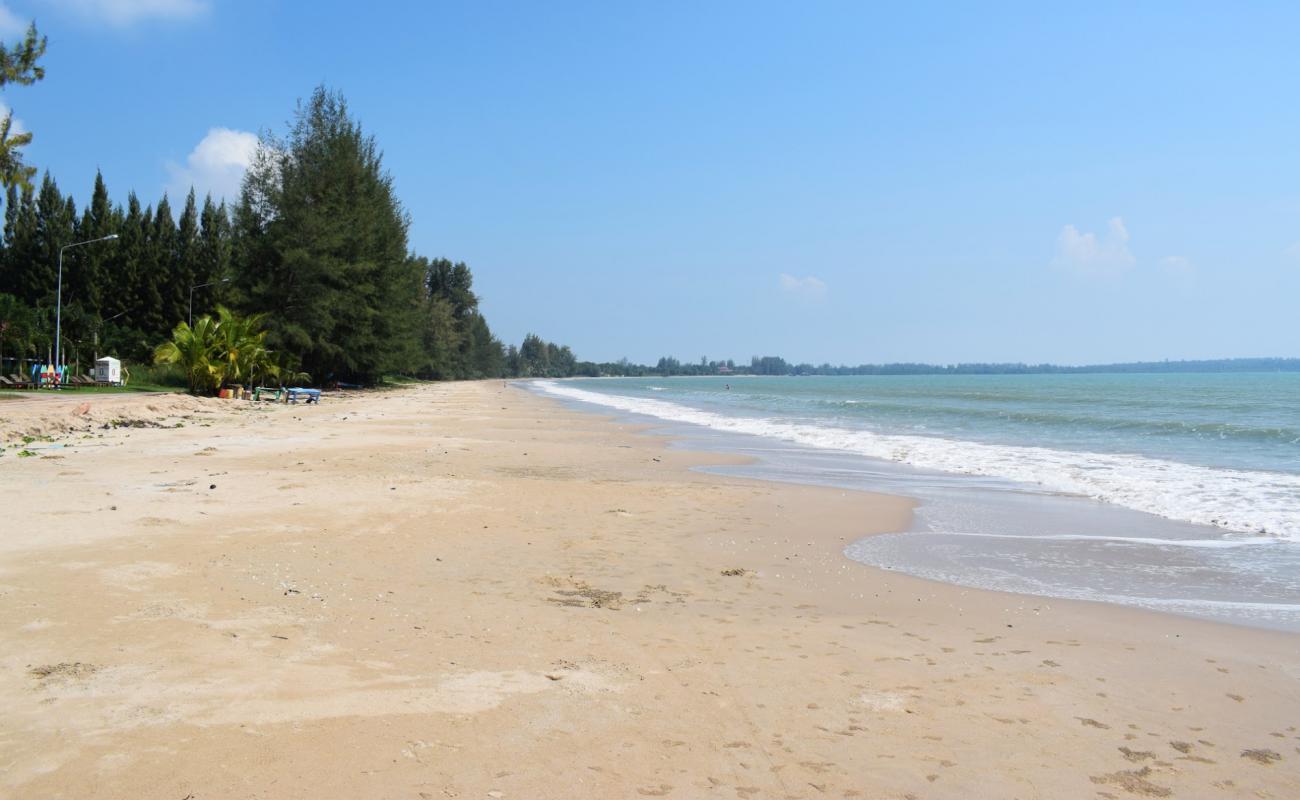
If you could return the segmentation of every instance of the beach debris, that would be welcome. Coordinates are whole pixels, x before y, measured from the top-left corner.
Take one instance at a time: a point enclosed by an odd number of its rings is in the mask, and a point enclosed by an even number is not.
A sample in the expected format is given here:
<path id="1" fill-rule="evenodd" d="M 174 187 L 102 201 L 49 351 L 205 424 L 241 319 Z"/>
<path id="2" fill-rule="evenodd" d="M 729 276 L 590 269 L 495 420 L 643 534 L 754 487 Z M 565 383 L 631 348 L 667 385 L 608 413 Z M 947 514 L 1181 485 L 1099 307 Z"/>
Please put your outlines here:
<path id="1" fill-rule="evenodd" d="M 623 597 L 621 592 L 602 590 L 580 583 L 577 588 L 570 590 L 555 590 L 555 594 L 562 596 L 558 598 L 548 598 L 551 602 L 570 607 L 587 607 L 610 610 L 618 610 L 622 607 Z"/>
<path id="2" fill-rule="evenodd" d="M 1154 784 L 1147 780 L 1152 771 L 1150 766 L 1134 771 L 1120 771 L 1098 776 L 1090 776 L 1090 781 L 1095 784 L 1116 786 L 1132 794 L 1149 797 L 1167 797 L 1172 795 L 1172 789 Z"/>
<path id="3" fill-rule="evenodd" d="M 1103 723 L 1091 718 L 1075 717 L 1080 721 L 1083 726 L 1092 727 L 1104 730 L 1110 730 L 1110 725 Z"/>
<path id="4" fill-rule="evenodd" d="M 623 593 L 595 588 L 584 582 L 570 578 L 561 579 L 551 576 L 547 576 L 540 581 L 554 587 L 553 592 L 561 597 L 547 597 L 549 602 L 568 607 L 586 607 L 610 610 L 619 610 L 623 603 Z M 641 602 L 643 598 L 638 597 L 636 601 Z M 557 588 L 567 586 L 573 588 Z"/>
<path id="5" fill-rule="evenodd" d="M 1138 762 L 1149 759 L 1155 759 L 1155 754 L 1150 751 L 1136 751 L 1122 745 L 1118 749 L 1127 761 Z"/>
<path id="6" fill-rule="evenodd" d="M 720 574 L 724 576 L 731 577 L 745 576 L 751 574 L 751 571 L 745 568 L 735 567 L 721 570 Z"/>
<path id="7" fill-rule="evenodd" d="M 215 490 L 217 487 L 217 485 L 215 484 L 210 484 L 209 489 L 210 490 Z"/>
<path id="8" fill-rule="evenodd" d="M 1251 760 L 1263 765 L 1270 765 L 1275 762 L 1282 760 L 1281 755 L 1273 750 L 1265 749 L 1246 749 L 1241 752 L 1241 757 Z"/>
<path id="9" fill-rule="evenodd" d="M 69 680 L 87 677 L 100 669 L 97 665 L 80 662 L 61 662 L 53 665 L 43 665 L 29 668 L 28 674 L 38 680 L 57 679 Z"/>

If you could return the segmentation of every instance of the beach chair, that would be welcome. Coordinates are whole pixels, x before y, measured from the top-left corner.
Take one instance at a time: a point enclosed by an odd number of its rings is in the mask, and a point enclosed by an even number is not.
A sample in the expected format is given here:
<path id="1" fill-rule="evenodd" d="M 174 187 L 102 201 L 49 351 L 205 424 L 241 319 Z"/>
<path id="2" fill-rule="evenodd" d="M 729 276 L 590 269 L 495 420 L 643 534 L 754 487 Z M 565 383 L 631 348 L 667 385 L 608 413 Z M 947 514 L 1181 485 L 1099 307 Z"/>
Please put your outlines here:
<path id="1" fill-rule="evenodd" d="M 15 388 L 26 388 L 30 387 L 31 383 L 30 381 L 24 378 L 18 373 L 14 373 L 9 376 L 9 380 Z"/>
<path id="2" fill-rule="evenodd" d="M 0 387 L 5 388 L 16 388 L 12 381 L 11 381 L 6 377 L 0 374 Z"/>

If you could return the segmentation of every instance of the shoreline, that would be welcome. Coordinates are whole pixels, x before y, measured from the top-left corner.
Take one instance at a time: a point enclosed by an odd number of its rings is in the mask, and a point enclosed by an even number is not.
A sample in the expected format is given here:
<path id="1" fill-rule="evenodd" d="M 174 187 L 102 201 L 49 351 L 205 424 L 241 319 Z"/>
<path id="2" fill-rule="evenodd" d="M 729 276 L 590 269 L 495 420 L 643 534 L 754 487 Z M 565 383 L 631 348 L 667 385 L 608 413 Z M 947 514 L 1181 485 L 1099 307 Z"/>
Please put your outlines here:
<path id="1" fill-rule="evenodd" d="M 319 408 L 214 415 L 208 427 L 105 433 L 112 446 L 53 459 L 0 460 L 0 502 L 31 510 L 62 480 L 99 506 L 51 517 L 41 530 L 11 531 L 0 551 L 1 655 L 0 696 L 11 710 L 0 733 L 0 795 L 35 796 L 207 795 L 460 796 L 878 797 L 1059 796 L 1190 796 L 1300 793 L 1300 691 L 1297 636 L 1115 606 L 967 589 L 861 565 L 842 554 L 852 538 L 904 524 L 911 505 L 890 496 L 738 478 L 690 469 L 730 457 L 674 450 L 662 437 L 489 381 L 329 398 Z"/>
<path id="2" fill-rule="evenodd" d="M 687 401 L 652 398 L 610 390 L 612 395 L 582 385 L 561 392 L 554 380 L 529 389 L 577 410 L 644 424 L 689 449 L 747 454 L 756 460 L 743 468 L 725 466 L 709 472 L 785 483 L 890 493 L 911 498 L 918 503 L 915 523 L 893 536 L 864 540 L 847 555 L 857 562 L 942 583 L 1060 601 L 1096 602 L 1261 629 L 1300 633 L 1300 606 L 1294 605 L 1290 566 L 1300 567 L 1300 552 L 1286 539 L 1252 538 L 1033 483 L 924 469 L 833 445 L 786 437 L 779 419 L 776 433 L 760 434 L 742 412 L 734 420 L 716 409 L 671 405 Z"/>
<path id="3" fill-rule="evenodd" d="M 856 540 L 837 536 L 834 542 L 821 536 L 818 547 L 839 549 L 835 551 L 846 564 L 878 574 L 942 588 L 1001 597 L 1006 604 L 1032 602 L 1042 605 L 1059 604 L 1126 612 L 1184 623 L 1210 626 L 1209 631 L 1219 629 L 1252 631 L 1295 637 L 1300 647 L 1300 635 L 1288 630 L 1208 618 L 1102 600 L 1071 598 L 1011 591 L 955 583 L 858 561 L 848 556 L 845 550 L 855 542 L 876 536 L 910 533 L 912 512 L 922 501 L 915 496 L 832 486 L 811 482 L 786 481 L 776 478 L 742 475 L 715 470 L 731 466 L 743 466 L 761 460 L 755 457 L 685 445 L 674 451 L 673 445 L 691 441 L 690 437 L 656 430 L 665 426 L 621 420 L 617 414 L 607 414 L 598 409 L 573 409 L 557 398 L 530 392 L 534 397 L 568 411 L 592 418 L 662 443 L 664 451 L 688 453 L 701 460 L 687 468 L 691 473 L 724 481 L 750 482 L 795 488 L 805 488 L 873 498 L 906 506 L 906 513 L 898 512 L 890 519 L 907 521 L 887 523 L 883 528 L 868 531 Z"/>

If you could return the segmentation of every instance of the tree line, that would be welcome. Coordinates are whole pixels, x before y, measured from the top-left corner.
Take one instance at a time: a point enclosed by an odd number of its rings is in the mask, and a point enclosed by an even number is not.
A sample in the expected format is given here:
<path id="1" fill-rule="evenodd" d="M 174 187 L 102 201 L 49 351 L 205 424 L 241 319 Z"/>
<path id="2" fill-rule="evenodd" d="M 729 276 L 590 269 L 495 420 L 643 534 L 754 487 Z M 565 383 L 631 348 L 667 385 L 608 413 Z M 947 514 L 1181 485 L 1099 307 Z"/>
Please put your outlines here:
<path id="1" fill-rule="evenodd" d="M 578 363 L 571 350 L 529 334 L 519 346 L 504 347 L 480 311 L 470 268 L 463 262 L 421 256 L 408 249 L 409 218 L 395 193 L 376 142 L 350 114 L 343 97 L 320 86 L 301 104 L 284 136 L 263 135 L 238 197 L 231 204 L 188 193 L 177 219 L 166 193 L 154 204 L 145 204 L 131 191 L 124 205 L 113 203 L 102 175 L 96 174 L 90 202 L 81 210 L 47 172 L 37 187 L 16 182 L 7 189 L 3 234 L 0 238 L 0 359 L 52 359 L 59 253 L 65 245 L 116 235 L 118 239 L 65 250 L 63 262 L 62 319 L 63 361 L 86 369 L 94 356 L 109 353 L 136 362 L 148 362 L 158 345 L 176 338 L 219 305 L 248 316 L 259 315 L 266 332 L 264 346 L 286 373 L 310 375 L 313 381 L 371 384 L 390 374 L 436 379 L 526 376 L 564 377 L 578 373 Z"/>
<path id="2" fill-rule="evenodd" d="M 792 364 L 777 356 L 754 356 L 748 365 L 727 361 L 712 361 L 702 358 L 699 363 L 683 363 L 672 357 L 662 357 L 654 367 L 627 363 L 594 365 L 599 375 L 707 376 L 712 375 L 767 375 L 790 376 L 830 375 L 945 375 L 1181 373 L 1232 372 L 1300 372 L 1300 358 L 1249 358 L 1118 363 L 1087 365 L 1028 364 L 1007 362 L 940 365 L 917 363 L 866 364 L 855 366 L 801 363 Z"/>

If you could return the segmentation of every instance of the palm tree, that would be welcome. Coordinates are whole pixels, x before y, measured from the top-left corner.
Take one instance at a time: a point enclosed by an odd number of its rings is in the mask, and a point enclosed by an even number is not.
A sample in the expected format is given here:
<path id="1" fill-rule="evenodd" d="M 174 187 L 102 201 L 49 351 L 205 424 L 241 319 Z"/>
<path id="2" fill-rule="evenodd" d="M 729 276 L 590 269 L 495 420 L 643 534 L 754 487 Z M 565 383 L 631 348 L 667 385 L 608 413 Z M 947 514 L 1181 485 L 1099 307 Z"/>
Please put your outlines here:
<path id="1" fill-rule="evenodd" d="M 276 380 L 280 387 L 287 385 L 299 385 L 311 382 L 311 376 L 300 369 L 300 362 L 291 354 L 284 351 L 271 352 L 271 358 L 265 372 L 266 377 Z"/>
<path id="2" fill-rule="evenodd" d="M 215 319 L 208 315 L 199 318 L 192 328 L 183 322 L 174 329 L 172 339 L 155 349 L 155 363 L 180 364 L 185 372 L 191 393 L 210 393 L 221 387 L 236 384 L 251 386 L 260 378 L 278 379 L 285 371 L 296 377 L 306 375 L 289 369 L 294 363 L 284 354 L 275 354 L 265 346 L 267 332 L 261 328 L 266 315 L 258 314 L 242 317 L 219 305 Z"/>
<path id="3" fill-rule="evenodd" d="M 218 306 L 215 343 L 218 361 L 223 369 L 223 383 L 252 385 L 259 374 L 265 375 L 272 363 L 270 351 L 265 346 L 266 332 L 261 329 L 265 314 L 256 314 L 245 317 L 238 316 L 224 306 Z"/>
<path id="4" fill-rule="evenodd" d="M 217 326 L 211 318 L 205 315 L 197 320 L 192 328 L 185 322 L 179 323 L 173 331 L 172 339 L 159 345 L 154 352 L 154 362 L 180 365 L 186 376 L 189 391 L 194 394 L 210 393 L 220 386 L 223 376 L 223 370 L 217 360 Z"/>

